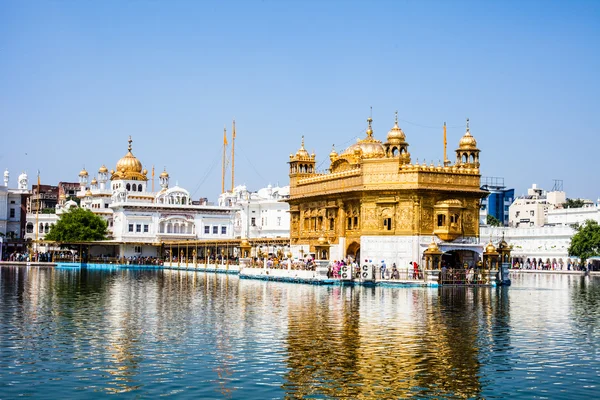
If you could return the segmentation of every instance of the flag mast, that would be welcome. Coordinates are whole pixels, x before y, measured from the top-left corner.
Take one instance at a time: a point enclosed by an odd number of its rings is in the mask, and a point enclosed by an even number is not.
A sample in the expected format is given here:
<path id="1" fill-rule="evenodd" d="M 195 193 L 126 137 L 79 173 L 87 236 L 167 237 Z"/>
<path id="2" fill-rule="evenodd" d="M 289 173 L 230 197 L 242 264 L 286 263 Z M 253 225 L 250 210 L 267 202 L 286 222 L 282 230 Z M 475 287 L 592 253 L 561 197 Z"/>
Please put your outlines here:
<path id="1" fill-rule="evenodd" d="M 222 168 L 222 193 L 225 193 L 225 164 L 227 140 L 226 133 L 226 127 L 224 128 L 223 145 Z"/>
<path id="2" fill-rule="evenodd" d="M 236 134 L 235 125 L 235 120 L 233 120 L 232 142 L 231 155 L 231 190 L 233 194 L 234 186 L 234 151 Z"/>
<path id="3" fill-rule="evenodd" d="M 36 216 L 36 223 L 35 230 L 36 234 L 35 239 L 35 245 L 34 256 L 36 257 L 36 261 L 37 263 L 39 257 L 36 255 L 38 249 L 39 227 L 39 220 L 40 198 L 40 172 L 38 168 L 37 175 L 37 195 Z M 33 262 L 33 258 L 29 260 Z"/>
<path id="4" fill-rule="evenodd" d="M 446 122 L 444 122 L 443 131 L 444 150 L 444 166 L 448 166 L 449 165 L 449 161 L 447 157 L 447 137 L 446 126 Z"/>
<path id="5" fill-rule="evenodd" d="M 155 188 L 155 168 L 153 164 L 152 169 L 152 191 L 154 194 Z"/>

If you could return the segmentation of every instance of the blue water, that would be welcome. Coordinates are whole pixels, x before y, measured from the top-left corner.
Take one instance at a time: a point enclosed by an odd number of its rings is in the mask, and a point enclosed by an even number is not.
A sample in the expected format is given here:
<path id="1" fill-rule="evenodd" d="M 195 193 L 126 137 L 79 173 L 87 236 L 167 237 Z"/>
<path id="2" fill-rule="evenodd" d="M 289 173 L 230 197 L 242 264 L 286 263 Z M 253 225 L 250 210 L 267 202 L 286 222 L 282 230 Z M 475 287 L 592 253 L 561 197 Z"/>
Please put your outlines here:
<path id="1" fill-rule="evenodd" d="M 319 286 L 248 280 L 229 275 L 187 271 L 133 270 L 59 270 L 30 267 L 0 267 L 0 397 L 75 398 L 102 397 L 121 392 L 128 397 L 222 398 L 243 399 L 294 398 L 534 398 L 595 398 L 600 384 L 600 278 L 559 275 L 534 275 L 514 276 L 511 288 L 404 288 Z"/>

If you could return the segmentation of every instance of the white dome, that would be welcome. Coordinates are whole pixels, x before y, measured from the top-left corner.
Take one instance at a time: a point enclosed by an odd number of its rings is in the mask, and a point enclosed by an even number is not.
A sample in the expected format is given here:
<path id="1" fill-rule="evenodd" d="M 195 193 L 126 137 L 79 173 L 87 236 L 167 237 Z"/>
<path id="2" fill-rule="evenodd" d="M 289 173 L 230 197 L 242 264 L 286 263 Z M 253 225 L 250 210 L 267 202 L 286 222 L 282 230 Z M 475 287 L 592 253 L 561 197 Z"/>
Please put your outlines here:
<path id="1" fill-rule="evenodd" d="M 184 205 L 191 204 L 191 200 L 189 192 L 187 190 L 176 185 L 175 186 L 164 191 L 159 192 L 156 197 L 156 203 L 165 204 L 180 205 Z"/>

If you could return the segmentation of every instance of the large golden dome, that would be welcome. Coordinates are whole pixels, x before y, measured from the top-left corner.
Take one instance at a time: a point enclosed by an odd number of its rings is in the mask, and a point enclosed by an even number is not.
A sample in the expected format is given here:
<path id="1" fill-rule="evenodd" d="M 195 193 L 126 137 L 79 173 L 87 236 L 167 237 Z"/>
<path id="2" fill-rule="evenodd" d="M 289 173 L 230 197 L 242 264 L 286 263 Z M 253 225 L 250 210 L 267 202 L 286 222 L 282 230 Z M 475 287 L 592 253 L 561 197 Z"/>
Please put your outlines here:
<path id="1" fill-rule="evenodd" d="M 367 120 L 369 125 L 367 131 L 367 136 L 365 139 L 359 140 L 354 144 L 347 148 L 340 156 L 350 156 L 352 155 L 357 156 L 363 159 L 370 158 L 381 158 L 385 157 L 385 150 L 382 144 L 379 140 L 373 138 L 373 131 L 371 125 L 373 119 L 369 117 Z"/>
<path id="2" fill-rule="evenodd" d="M 128 142 L 129 144 L 128 149 L 128 153 L 117 162 L 116 168 L 114 172 L 111 177 L 111 180 L 120 179 L 140 180 L 147 181 L 147 177 L 145 176 L 147 172 L 146 170 L 142 170 L 142 164 L 131 152 L 132 148 L 131 144 L 132 140 L 130 136 Z"/>
<path id="3" fill-rule="evenodd" d="M 462 149 L 476 149 L 477 147 L 477 143 L 475 139 L 470 133 L 469 123 L 469 119 L 467 119 L 467 126 L 465 135 L 460 139 L 459 144 L 459 148 Z"/>

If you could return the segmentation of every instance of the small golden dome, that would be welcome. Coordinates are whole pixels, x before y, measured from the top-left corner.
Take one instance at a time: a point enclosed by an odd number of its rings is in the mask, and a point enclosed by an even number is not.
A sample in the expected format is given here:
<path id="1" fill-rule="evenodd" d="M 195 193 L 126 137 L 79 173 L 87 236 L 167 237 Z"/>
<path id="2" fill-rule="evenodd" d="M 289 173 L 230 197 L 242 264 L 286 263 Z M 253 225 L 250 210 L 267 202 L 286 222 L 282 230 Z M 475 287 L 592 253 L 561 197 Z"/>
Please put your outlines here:
<path id="1" fill-rule="evenodd" d="M 250 246 L 250 244 L 248 240 L 248 239 L 245 238 L 241 240 L 241 246 L 248 247 L 246 246 Z"/>
<path id="2" fill-rule="evenodd" d="M 318 241 L 319 245 L 323 245 L 327 244 L 327 239 L 326 239 L 322 236 L 321 235 L 318 239 Z"/>
<path id="3" fill-rule="evenodd" d="M 79 175 L 81 177 L 88 176 L 88 172 L 87 172 L 84 167 L 80 172 Z"/>
<path id="4" fill-rule="evenodd" d="M 494 253 L 496 252 L 496 248 L 495 247 L 492 243 L 493 242 L 489 242 L 486 247 L 485 250 L 486 253 Z"/>
<path id="5" fill-rule="evenodd" d="M 460 139 L 459 144 L 459 148 L 462 149 L 476 149 L 477 147 L 477 143 L 475 139 L 470 133 L 469 123 L 469 119 L 467 119 L 467 126 L 465 135 Z"/>
<path id="6" fill-rule="evenodd" d="M 397 116 L 397 111 L 396 113 L 395 120 L 395 124 L 392 128 L 388 133 L 387 135 L 387 139 L 388 143 L 393 144 L 399 144 L 403 142 L 405 142 L 406 138 L 405 134 L 399 126 Z"/>
<path id="7" fill-rule="evenodd" d="M 424 253 L 432 255 L 437 255 L 442 254 L 442 252 L 434 241 L 432 239 L 432 241 Z"/>
<path id="8" fill-rule="evenodd" d="M 435 242 L 433 242 L 428 246 L 428 250 L 433 251 L 439 251 L 439 248 Z"/>
<path id="9" fill-rule="evenodd" d="M 90 189 L 88 189 L 85 194 L 86 197 L 91 197 L 92 195 L 92 193 Z"/>
<path id="10" fill-rule="evenodd" d="M 98 183 L 96 179 L 97 178 L 93 178 L 91 182 L 91 185 L 96 185 Z"/>
<path id="11" fill-rule="evenodd" d="M 66 199 L 66 195 L 63 193 L 61 193 L 59 197 L 60 200 L 64 200 Z"/>
<path id="12" fill-rule="evenodd" d="M 169 175 L 166 170 L 166 168 L 165 168 L 162 173 L 161 173 L 159 177 L 162 178 L 168 178 L 169 176 Z"/>
<path id="13" fill-rule="evenodd" d="M 105 165 L 103 165 L 99 168 L 98 172 L 100 173 L 104 173 L 108 172 L 108 170 Z"/>
<path id="14" fill-rule="evenodd" d="M 335 147 L 333 146 L 332 145 L 332 149 L 329 155 L 331 161 L 333 161 L 338 155 L 339 154 L 335 151 Z"/>
<path id="15" fill-rule="evenodd" d="M 309 158 L 309 154 L 305 148 L 304 147 L 304 136 L 302 136 L 301 148 L 296 152 L 295 156 L 298 158 Z"/>

